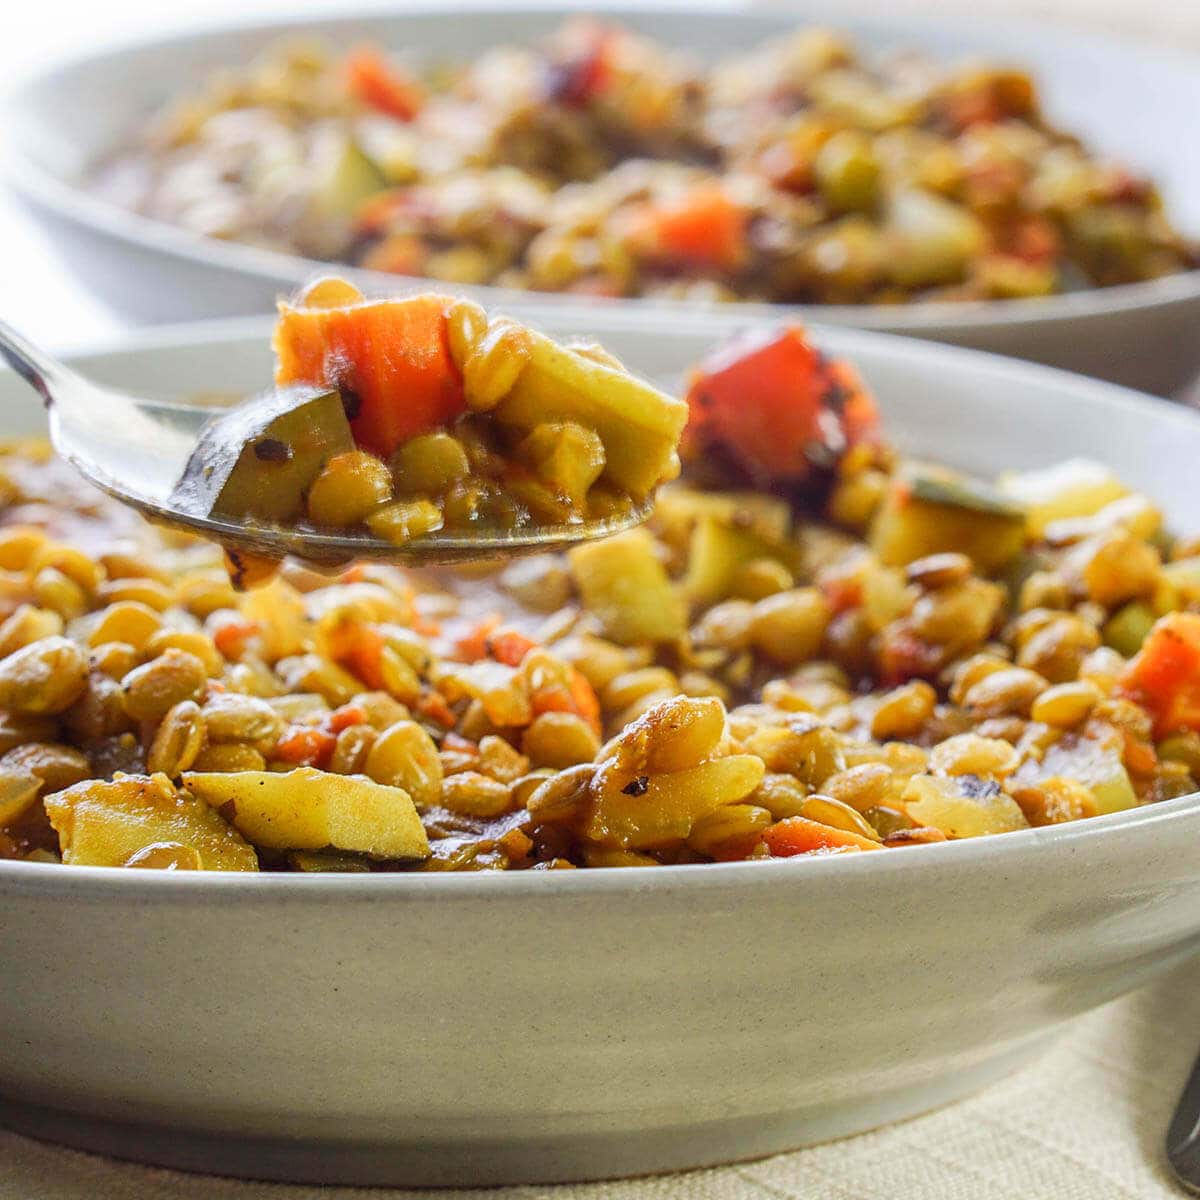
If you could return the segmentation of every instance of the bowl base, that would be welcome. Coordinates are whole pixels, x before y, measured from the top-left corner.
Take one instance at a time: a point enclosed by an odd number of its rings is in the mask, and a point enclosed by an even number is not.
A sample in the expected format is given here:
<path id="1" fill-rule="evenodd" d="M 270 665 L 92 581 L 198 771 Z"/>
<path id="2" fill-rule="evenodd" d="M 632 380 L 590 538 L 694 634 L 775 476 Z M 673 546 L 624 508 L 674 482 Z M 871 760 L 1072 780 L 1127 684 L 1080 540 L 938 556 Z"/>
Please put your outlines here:
<path id="1" fill-rule="evenodd" d="M 138 1163 L 206 1174 L 295 1183 L 411 1187 L 451 1187 L 580 1182 L 685 1170 L 754 1159 L 844 1137 L 917 1115 L 969 1095 L 1030 1061 L 1049 1040 L 1043 1034 L 993 1057 L 927 1083 L 863 1099 L 790 1112 L 633 1133 L 627 1131 L 540 1140 L 366 1143 L 275 1138 L 241 1138 L 228 1133 L 113 1121 L 98 1115 L 68 1112 L 0 1097 L 0 1124 L 25 1136 Z"/>

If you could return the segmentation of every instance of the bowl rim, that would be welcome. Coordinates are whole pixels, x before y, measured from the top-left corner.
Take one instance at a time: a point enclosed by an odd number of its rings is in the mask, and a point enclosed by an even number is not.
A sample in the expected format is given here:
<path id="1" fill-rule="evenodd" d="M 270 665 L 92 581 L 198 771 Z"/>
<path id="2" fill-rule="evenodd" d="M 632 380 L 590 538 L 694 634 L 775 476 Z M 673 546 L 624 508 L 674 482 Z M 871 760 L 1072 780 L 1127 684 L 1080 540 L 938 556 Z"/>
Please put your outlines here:
<path id="1" fill-rule="evenodd" d="M 363 2 L 348 8 L 320 0 L 298 21 L 253 11 L 187 22 L 170 32 L 114 37 L 98 47 L 66 53 L 18 76 L 0 95 L 0 169 L 19 196 L 65 221 L 154 252 L 290 289 L 334 270 L 373 290 L 430 286 L 428 278 L 391 274 L 218 239 L 137 214 L 95 194 L 23 154 L 12 131 L 21 110 L 47 83 L 122 54 L 163 54 L 198 39 L 230 33 L 282 36 L 317 23 L 348 28 L 375 21 L 486 16 L 503 19 L 587 12 L 587 8 L 570 0 L 523 0 L 513 8 L 478 0 L 455 6 L 420 0 L 400 11 Z M 810 321 L 916 333 L 936 329 L 983 329 L 1028 325 L 1039 328 L 1091 317 L 1153 310 L 1200 298 L 1199 267 L 1153 280 L 1060 293 L 1045 297 L 962 301 L 929 301 L 900 305 L 824 305 L 738 301 L 725 304 L 657 298 L 603 298 L 480 285 L 459 288 L 490 303 L 526 309 L 567 304 L 581 311 L 626 311 L 678 320 L 717 316 L 729 321 L 795 317 Z M 915 34 L 948 29 L 982 39 L 991 31 L 1019 35 L 1079 55 L 1091 48 L 1194 75 L 1200 93 L 1200 56 L 1167 48 L 1141 46 L 1116 37 L 1021 19 L 933 17 L 916 14 L 881 16 L 862 9 L 843 15 L 862 28 Z M 706 20 L 775 24 L 785 13 L 743 6 L 735 0 L 722 0 L 696 14 Z M 606 17 L 616 19 L 688 13 L 690 3 L 652 0 L 643 5 L 621 0 L 603 10 Z M 808 0 L 793 14 L 797 22 L 819 20 L 842 11 L 828 0 Z"/>
<path id="2" fill-rule="evenodd" d="M 1002 871 L 1021 868 L 1021 858 L 1043 862 L 1051 854 L 1059 864 L 1105 837 L 1109 843 L 1124 833 L 1153 837 L 1161 825 L 1200 820 L 1200 791 L 1122 811 L 1065 823 L 967 839 L 907 847 L 878 861 L 858 854 L 803 855 L 804 871 L 790 859 L 662 866 L 653 869 L 593 868 L 553 873 L 560 882 L 552 887 L 535 881 L 551 872 L 528 871 L 331 873 L 134 871 L 117 867 L 66 867 L 61 864 L 0 860 L 0 892 L 58 892 L 188 898 L 196 888 L 215 896 L 278 895 L 294 886 L 347 898 L 435 901 L 440 897 L 471 897 L 499 887 L 500 894 L 568 896 L 700 887 L 801 886 L 811 870 L 827 884 L 867 877 L 889 880 L 910 862 L 957 873 L 985 867 Z M 813 326 L 817 336 L 846 344 L 838 352 L 854 355 L 856 347 L 879 347 L 918 366 L 948 363 L 973 374 L 992 374 L 1016 390 L 1026 383 L 1048 383 L 1063 391 L 1064 402 L 1074 394 L 1106 407 L 1200 430 L 1200 412 L 1119 385 L 988 352 L 855 328 Z M 120 358 L 141 353 L 211 347 L 260 339 L 271 326 L 270 316 L 233 318 L 150 327 L 73 349 L 67 360 Z M 601 311 L 591 324 L 601 324 L 600 335 L 641 327 L 634 314 Z M 556 316 L 567 325 L 587 319 L 587 314 L 560 311 Z M 722 321 L 710 321 L 710 332 L 715 336 L 729 331 Z M 10 368 L 0 368 L 0 382 L 15 377 Z"/>

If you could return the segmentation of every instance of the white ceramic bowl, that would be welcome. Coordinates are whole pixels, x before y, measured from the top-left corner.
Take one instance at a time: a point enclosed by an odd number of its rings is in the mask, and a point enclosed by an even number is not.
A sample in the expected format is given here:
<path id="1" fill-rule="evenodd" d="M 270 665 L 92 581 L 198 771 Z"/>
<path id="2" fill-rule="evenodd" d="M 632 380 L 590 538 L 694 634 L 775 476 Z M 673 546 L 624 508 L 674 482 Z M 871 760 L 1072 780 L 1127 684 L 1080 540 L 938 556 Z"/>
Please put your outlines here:
<path id="1" fill-rule="evenodd" d="M 961 1097 L 1028 1059 L 1069 1018 L 1132 988 L 1200 946 L 1200 801 L 1186 798 L 1074 824 L 874 855 L 703 866 L 494 875 L 210 876 L 0 862 L 0 1121 L 32 1134 L 137 1159 L 201 1170 L 296 1180 L 407 1184 L 480 1184 L 581 1179 L 673 1169 L 753 1157 L 860 1130 Z M 847 330 L 821 333 L 826 348 L 854 359 L 878 394 L 889 427 L 905 447 L 978 471 L 1047 464 L 1074 453 L 1099 457 L 1164 505 L 1177 529 L 1200 532 L 1200 416 L 1108 385 L 964 351 Z M 112 384 L 161 393 L 255 388 L 270 369 L 265 325 L 238 323 L 145 335 L 129 348 L 87 358 L 80 365 Z M 591 321 L 595 334 L 633 366 L 660 377 L 676 376 L 710 344 L 712 331 L 680 333 Z M 0 434 L 40 428 L 41 410 L 11 372 L 0 374 Z M 581 331 L 567 313 L 558 331 Z"/>
<path id="2" fill-rule="evenodd" d="M 243 63 L 270 41 L 301 28 L 342 45 L 367 38 L 444 57 L 465 58 L 496 42 L 531 40 L 560 21 L 564 8 L 552 4 L 524 10 L 411 9 L 399 14 L 360 13 L 322 20 L 222 27 L 102 50 L 46 70 L 16 88 L 0 111 L 8 178 L 53 232 L 53 242 L 82 279 L 126 314 L 151 322 L 260 312 L 319 268 L 315 262 L 198 236 L 139 217 L 89 195 L 80 182 L 87 166 L 129 134 L 145 113 L 222 65 Z M 802 0 L 785 14 L 738 9 L 633 7 L 604 10 L 656 38 L 709 56 L 752 45 L 809 21 L 843 27 L 869 48 L 917 47 L 945 60 L 980 55 L 1028 66 L 1039 80 L 1049 115 L 1100 149 L 1147 172 L 1161 183 L 1170 210 L 1185 231 L 1200 236 L 1200 157 L 1195 150 L 1191 116 L 1200 109 L 1200 65 L 1188 58 L 1039 25 L 847 14 L 836 0 Z M 1170 396 L 1186 385 L 1200 367 L 1200 271 L 1164 280 L 1036 300 L 895 306 L 793 308 L 789 311 L 827 322 L 912 334 L 1042 361 Z M 473 290 L 487 302 L 528 303 L 551 313 L 598 303 L 585 298 Z M 607 304 L 648 313 L 647 319 L 688 320 L 696 305 L 635 299 Z M 397 287 L 397 277 L 355 272 L 365 290 Z M 738 316 L 725 307 L 726 320 L 771 316 L 772 306 L 742 306 Z"/>

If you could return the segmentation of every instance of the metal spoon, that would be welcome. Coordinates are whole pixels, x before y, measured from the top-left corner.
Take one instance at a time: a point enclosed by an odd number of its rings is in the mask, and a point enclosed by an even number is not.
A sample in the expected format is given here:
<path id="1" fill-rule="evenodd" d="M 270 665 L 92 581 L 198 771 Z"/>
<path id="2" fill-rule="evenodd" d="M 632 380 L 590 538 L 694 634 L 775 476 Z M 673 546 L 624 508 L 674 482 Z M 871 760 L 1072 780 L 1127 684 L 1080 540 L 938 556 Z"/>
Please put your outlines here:
<path id="1" fill-rule="evenodd" d="M 644 521 L 651 507 L 648 503 L 620 517 L 572 524 L 541 525 L 520 529 L 430 533 L 401 546 L 370 535 L 237 522 L 181 510 L 172 495 L 205 424 L 221 409 L 203 405 L 135 397 L 97 385 L 61 364 L 0 320 L 0 355 L 41 395 L 46 406 L 51 439 L 56 451 L 93 484 L 155 522 L 187 530 L 247 554 L 276 560 L 289 554 L 322 564 L 367 558 L 426 565 L 544 552 L 584 541 L 606 537 Z"/>
<path id="2" fill-rule="evenodd" d="M 1200 1195 L 1200 1059 L 1198 1059 L 1181 1095 L 1167 1134 L 1166 1143 L 1167 1158 L 1178 1183 L 1191 1194 Z"/>

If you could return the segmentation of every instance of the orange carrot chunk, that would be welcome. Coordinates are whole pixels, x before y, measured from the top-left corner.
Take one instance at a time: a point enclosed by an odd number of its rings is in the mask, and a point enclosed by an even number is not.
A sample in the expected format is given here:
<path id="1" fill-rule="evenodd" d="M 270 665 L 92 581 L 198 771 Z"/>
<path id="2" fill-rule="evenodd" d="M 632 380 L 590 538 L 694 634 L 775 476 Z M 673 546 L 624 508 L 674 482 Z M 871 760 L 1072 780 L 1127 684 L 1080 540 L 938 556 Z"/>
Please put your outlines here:
<path id="1" fill-rule="evenodd" d="M 785 857 L 818 852 L 854 850 L 881 850 L 880 844 L 853 832 L 836 828 L 798 815 L 781 821 L 767 828 L 763 834 L 763 839 L 773 857 Z"/>
<path id="2" fill-rule="evenodd" d="M 673 202 L 647 205 L 633 216 L 630 229 L 630 243 L 634 250 L 649 257 L 688 266 L 713 267 L 724 270 L 735 270 L 745 262 L 747 211 L 731 199 L 718 185 L 705 184 L 693 188 Z"/>
<path id="3" fill-rule="evenodd" d="M 1154 716 L 1156 739 L 1181 730 L 1200 731 L 1200 615 L 1176 611 L 1159 619 L 1147 636 L 1138 654 L 1131 660 L 1122 677 L 1122 687 Z"/>
<path id="4" fill-rule="evenodd" d="M 285 732 L 276 745 L 273 756 L 280 761 L 298 765 L 319 765 L 327 762 L 336 744 L 336 737 L 331 733 L 319 728 L 304 726 L 291 726 Z"/>
<path id="5" fill-rule="evenodd" d="M 402 441 L 446 425 L 465 410 L 461 376 L 450 357 L 445 313 L 453 301 L 445 296 L 421 295 L 396 300 L 372 301 L 331 308 L 311 308 L 281 303 L 273 340 L 277 361 L 276 382 L 281 385 L 301 383 L 342 388 L 356 443 L 374 453 L 387 458 Z"/>
<path id="6" fill-rule="evenodd" d="M 425 100 L 423 90 L 416 81 L 393 65 L 376 48 L 362 47 L 348 54 L 343 65 L 346 87 L 351 96 L 368 106 L 404 122 L 410 121 L 420 112 Z"/>

